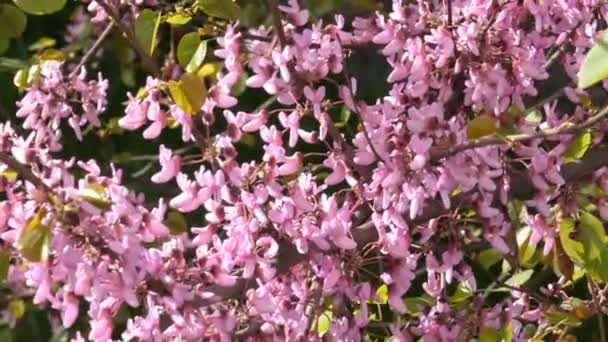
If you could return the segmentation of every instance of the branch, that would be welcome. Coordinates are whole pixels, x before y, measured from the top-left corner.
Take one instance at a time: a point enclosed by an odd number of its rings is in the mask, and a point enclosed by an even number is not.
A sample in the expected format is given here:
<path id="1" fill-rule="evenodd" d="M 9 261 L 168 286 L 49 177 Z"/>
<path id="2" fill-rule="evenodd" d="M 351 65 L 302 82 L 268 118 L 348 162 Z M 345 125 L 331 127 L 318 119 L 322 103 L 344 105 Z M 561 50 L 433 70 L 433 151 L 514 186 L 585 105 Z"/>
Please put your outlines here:
<path id="1" fill-rule="evenodd" d="M 85 65 L 88 61 L 97 51 L 105 39 L 111 32 L 115 22 L 111 21 L 104 30 L 94 43 L 85 54 L 81 60 L 78 64 L 69 75 L 69 78 L 73 78 L 79 71 L 80 68 Z"/>
<path id="2" fill-rule="evenodd" d="M 11 169 L 15 171 L 25 179 L 47 194 L 52 194 L 53 190 L 47 185 L 37 176 L 33 173 L 29 167 L 21 163 L 5 152 L 0 152 L 0 161 L 6 165 Z"/>
<path id="3" fill-rule="evenodd" d="M 142 60 L 143 66 L 146 70 L 154 76 L 158 78 L 161 74 L 160 70 L 155 60 L 150 57 L 147 53 L 141 46 L 138 41 L 133 30 L 130 29 L 121 19 L 118 13 L 115 12 L 109 4 L 107 4 L 105 0 L 94 0 L 100 7 L 102 7 L 107 14 L 114 22 L 117 26 L 119 30 L 123 33 L 128 42 L 131 47 L 135 50 Z"/>
<path id="4" fill-rule="evenodd" d="M 461 152 L 471 149 L 490 146 L 505 145 L 539 139 L 554 137 L 561 135 L 570 135 L 577 134 L 595 125 L 608 116 L 608 106 L 607 106 L 586 121 L 578 125 L 567 127 L 561 127 L 544 130 L 533 134 L 519 134 L 509 136 L 505 139 L 497 137 L 488 137 L 479 139 L 452 147 L 440 152 L 432 153 L 431 158 L 432 163 L 444 158 L 449 157 Z"/>
<path id="5" fill-rule="evenodd" d="M 285 34 L 284 28 L 281 20 L 279 8 L 278 9 L 279 4 L 279 0 L 269 0 L 269 4 L 272 14 L 273 24 L 277 34 L 281 47 L 285 47 L 287 44 L 287 40 Z"/>
<path id="6" fill-rule="evenodd" d="M 570 163 L 563 166 L 561 173 L 566 182 L 572 182 L 590 174 L 599 168 L 608 165 L 608 146 L 598 146 L 588 151 L 578 163 Z M 240 278 L 234 286 L 226 287 L 214 285 L 206 290 L 213 296 L 204 299 L 198 298 L 192 303 L 196 306 L 207 305 L 231 298 L 242 298 L 247 290 L 256 286 L 255 282 Z M 510 176 L 510 197 L 522 200 L 528 200 L 534 196 L 534 187 L 527 174 L 519 171 L 511 171 Z M 277 275 L 288 272 L 291 267 L 304 260 L 306 256 L 299 253 L 294 245 L 286 241 L 282 241 L 279 246 L 279 255 L 277 259 Z M 377 231 L 373 222 L 369 220 L 352 229 L 352 236 L 360 248 L 379 239 Z M 425 208 L 422 214 L 411 220 L 407 217 L 406 222 L 410 225 L 418 225 L 449 212 L 449 209 L 445 209 L 441 201 L 433 200 L 425 204 Z M 453 197 L 452 201 L 453 207 L 466 206 L 468 199 L 468 192 Z M 497 190 L 494 202 L 499 203 L 499 194 Z"/>

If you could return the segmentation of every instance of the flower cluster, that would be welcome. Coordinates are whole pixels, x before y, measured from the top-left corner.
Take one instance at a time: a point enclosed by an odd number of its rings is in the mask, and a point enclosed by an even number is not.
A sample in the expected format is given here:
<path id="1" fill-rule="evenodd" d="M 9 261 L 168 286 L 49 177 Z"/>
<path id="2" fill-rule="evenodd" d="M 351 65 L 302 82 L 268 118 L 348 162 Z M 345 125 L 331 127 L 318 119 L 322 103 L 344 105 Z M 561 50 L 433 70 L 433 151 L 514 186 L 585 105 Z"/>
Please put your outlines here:
<path id="1" fill-rule="evenodd" d="M 364 332 L 380 324 L 397 340 L 454 341 L 509 327 L 513 340 L 529 339 L 526 325 L 549 326 L 549 319 L 541 313 L 554 308 L 551 300 L 562 300 L 566 281 L 572 279 L 572 261 L 559 263 L 560 255 L 580 253 L 565 245 L 569 218 L 608 221 L 608 170 L 598 161 L 592 170 L 574 167 L 572 147 L 587 139 L 585 150 L 600 150 L 607 124 L 603 123 L 574 134 L 537 134 L 583 124 L 597 112 L 586 92 L 571 85 L 587 51 L 599 37 L 598 28 L 606 25 L 608 5 L 593 0 L 537 1 L 449 0 L 449 11 L 439 2 L 394 0 L 390 14 L 348 19 L 338 14 L 331 23 L 309 22 L 310 13 L 293 0 L 274 9 L 281 20 L 272 27 L 242 29 L 238 23 L 221 26 L 223 34 L 216 39 L 214 55 L 222 64 L 201 106 L 190 116 L 167 91 L 166 83 L 179 79 L 180 69 L 166 79 L 150 76 L 137 96 L 130 94 L 119 126 L 129 130 L 143 129 L 143 138 L 154 141 L 169 127 L 180 127 L 183 144 L 195 144 L 202 152 L 196 163 L 161 143 L 157 168 L 150 182 L 176 188 L 177 194 L 153 204 L 128 188 L 128 181 L 114 164 L 110 175 L 104 175 L 95 161 L 59 160 L 52 153 L 60 150 L 60 123 L 65 118 L 79 137 L 85 124 L 97 125 L 106 105 L 107 80 L 87 81 L 85 67 L 76 75 L 64 76 L 61 62 L 44 62 L 19 105 L 17 115 L 30 135 L 24 140 L 7 123 L 0 127 L 0 175 L 15 167 L 10 160 L 31 166 L 31 174 L 0 178 L 4 198 L 0 203 L 0 245 L 13 251 L 8 280 L 16 296 L 26 296 L 25 288 L 35 289 L 32 302 L 59 311 L 64 328 L 73 326 L 86 302 L 90 330 L 78 334 L 96 342 L 115 339 L 144 341 L 265 338 L 280 340 L 318 339 L 322 320 L 332 317 L 322 333 L 331 340 L 362 341 Z M 492 274 L 478 249 L 513 266 L 530 266 L 518 250 L 539 248 L 560 279 L 532 293 L 509 282 L 509 293 L 492 302 L 487 301 L 492 286 L 480 272 Z M 357 79 L 348 70 L 348 54 L 359 48 L 375 48 L 388 67 L 388 92 L 373 102 L 362 101 Z M 247 87 L 277 100 L 252 112 L 243 111 L 233 89 L 243 76 Z M 537 102 L 556 65 L 568 79 L 561 97 Z M 53 236 L 43 257 L 33 259 L 26 241 L 32 230 Z M 251 160 L 239 157 L 239 144 L 247 134 L 260 138 L 260 154 Z M 358 126 L 340 130 L 334 116 L 340 110 L 356 114 Z M 125 307 L 138 308 L 127 320 L 125 331 L 116 331 L 113 319 Z M 486 144 L 466 145 L 489 133 L 505 139 L 485 139 Z M 94 0 L 88 8 L 97 13 L 95 21 L 106 19 Z M 133 6 L 156 7 L 161 1 L 135 1 Z M 33 176 L 51 190 L 36 188 Z M 575 181 L 589 175 L 585 187 Z M 388 310 L 393 320 L 381 319 Z"/>

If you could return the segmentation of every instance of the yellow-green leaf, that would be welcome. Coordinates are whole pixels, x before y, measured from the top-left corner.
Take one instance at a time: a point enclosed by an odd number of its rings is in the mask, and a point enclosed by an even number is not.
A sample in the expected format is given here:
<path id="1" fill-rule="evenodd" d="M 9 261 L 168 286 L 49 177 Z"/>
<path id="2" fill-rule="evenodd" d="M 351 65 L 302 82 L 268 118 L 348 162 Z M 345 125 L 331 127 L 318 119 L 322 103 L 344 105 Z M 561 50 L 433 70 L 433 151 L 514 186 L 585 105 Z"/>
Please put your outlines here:
<path id="1" fill-rule="evenodd" d="M 9 302 L 8 306 L 8 310 L 11 314 L 11 315 L 17 319 L 19 319 L 23 317 L 25 313 L 26 308 L 25 307 L 25 303 L 23 300 L 19 299 L 14 299 Z"/>
<path id="2" fill-rule="evenodd" d="M 517 273 L 510 277 L 505 283 L 506 284 L 512 286 L 520 286 L 524 284 L 525 282 L 529 280 L 534 273 L 534 269 L 529 269 Z"/>
<path id="3" fill-rule="evenodd" d="M 376 294 L 379 298 L 380 300 L 378 301 L 374 300 L 370 300 L 369 303 L 376 304 L 386 304 L 388 300 L 388 288 L 386 284 L 384 284 L 377 288 Z"/>
<path id="4" fill-rule="evenodd" d="M 54 47 L 56 44 L 56 40 L 52 38 L 48 37 L 41 37 L 35 42 L 30 45 L 28 49 L 31 51 L 38 51 Z"/>
<path id="5" fill-rule="evenodd" d="M 182 37 L 178 45 L 177 52 L 177 57 L 180 64 L 185 68 L 187 72 L 196 72 L 202 64 L 206 56 L 207 50 L 207 42 L 201 40 L 197 32 L 190 32 Z"/>
<path id="6" fill-rule="evenodd" d="M 587 53 L 581 65 L 578 75 L 578 87 L 584 89 L 592 86 L 600 82 L 608 76 L 608 32 L 604 31 L 600 35 L 599 39 L 591 49 Z"/>
<path id="7" fill-rule="evenodd" d="M 207 94 L 207 90 L 203 81 L 198 75 L 191 73 L 185 73 L 181 78 L 179 82 L 174 81 L 170 81 L 168 85 L 170 92 L 175 103 L 185 112 L 191 115 L 193 115 L 200 110 L 206 99 Z"/>
<path id="8" fill-rule="evenodd" d="M 239 19 L 240 15 L 240 7 L 236 3 L 231 0 L 198 0 L 198 4 L 205 14 L 214 17 L 227 20 L 232 21 Z"/>
<path id="9" fill-rule="evenodd" d="M 493 328 L 488 327 L 484 327 L 480 329 L 479 338 L 478 337 L 479 342 L 501 342 L 502 340 L 502 336 L 501 332 Z"/>
<path id="10" fill-rule="evenodd" d="M 592 136 L 590 131 L 586 131 L 579 134 L 574 137 L 566 149 L 563 155 L 564 161 L 565 163 L 569 163 L 573 162 L 582 158 L 590 146 L 592 141 Z"/>
<path id="11" fill-rule="evenodd" d="M 25 30 L 27 23 L 27 16 L 18 8 L 12 5 L 8 4 L 2 4 L 0 7 L 0 22 L 3 24 L 0 24 L 0 37 L 9 38 L 13 38 L 21 36 Z"/>
<path id="12" fill-rule="evenodd" d="M 10 169 L 7 169 L 7 170 L 0 172 L 0 176 L 11 182 L 15 181 L 18 175 L 19 174 L 15 171 Z"/>
<path id="13" fill-rule="evenodd" d="M 454 304 L 460 303 L 465 301 L 473 296 L 474 293 L 471 288 L 464 283 L 460 282 L 462 283 L 459 283 L 454 293 L 449 297 L 449 301 Z"/>
<path id="14" fill-rule="evenodd" d="M 166 219 L 163 224 L 168 227 L 169 231 L 174 235 L 178 235 L 184 233 L 188 231 L 188 225 L 184 215 L 177 211 L 170 211 L 167 215 Z"/>
<path id="15" fill-rule="evenodd" d="M 478 139 L 482 137 L 494 134 L 496 131 L 496 121 L 494 117 L 489 115 L 482 115 L 475 118 L 468 123 L 467 128 L 467 139 L 471 140 Z"/>
<path id="16" fill-rule="evenodd" d="M 318 335 L 321 336 L 323 335 L 329 330 L 332 318 L 333 318 L 333 314 L 331 310 L 327 310 L 318 317 L 316 323 Z"/>
<path id="17" fill-rule="evenodd" d="M 108 195 L 105 188 L 101 185 L 96 183 L 90 183 L 83 189 L 79 193 L 80 198 L 88 202 L 98 208 L 104 210 L 109 209 L 111 203 Z"/>
<path id="18" fill-rule="evenodd" d="M 178 26 L 187 24 L 192 18 L 191 16 L 179 13 L 178 13 L 168 16 L 166 22 L 172 25 Z"/>
<path id="19" fill-rule="evenodd" d="M 12 0 L 21 9 L 29 14 L 36 15 L 42 15 L 51 14 L 56 12 L 62 9 L 66 5 L 67 0 Z"/>
<path id="20" fill-rule="evenodd" d="M 5 281 L 7 278 L 10 265 L 10 254 L 6 252 L 2 251 L 0 251 L 0 283 Z"/>
<path id="21" fill-rule="evenodd" d="M 150 56 L 153 55 L 156 45 L 157 36 L 161 18 L 161 13 L 159 12 L 148 9 L 144 9 L 138 16 L 135 22 L 135 34 L 138 41 L 143 48 Z"/>
<path id="22" fill-rule="evenodd" d="M 41 207 L 34 216 L 23 229 L 18 241 L 18 248 L 22 256 L 26 259 L 33 262 L 44 262 L 47 260 L 50 253 L 51 232 L 50 227 L 41 223 L 46 213 L 45 207 Z"/>

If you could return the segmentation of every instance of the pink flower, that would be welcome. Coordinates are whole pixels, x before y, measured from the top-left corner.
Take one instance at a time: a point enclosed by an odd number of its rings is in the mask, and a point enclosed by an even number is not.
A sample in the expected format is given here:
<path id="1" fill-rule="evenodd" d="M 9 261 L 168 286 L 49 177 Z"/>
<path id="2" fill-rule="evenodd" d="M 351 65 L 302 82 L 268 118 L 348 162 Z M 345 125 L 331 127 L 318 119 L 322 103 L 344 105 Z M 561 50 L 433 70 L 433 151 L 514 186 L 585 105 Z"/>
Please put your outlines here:
<path id="1" fill-rule="evenodd" d="M 161 171 L 160 171 L 152 176 L 151 179 L 154 183 L 164 183 L 169 181 L 179 173 L 180 169 L 181 159 L 179 155 L 172 156 L 172 151 L 161 144 L 159 150 L 159 161 L 161 165 Z"/>

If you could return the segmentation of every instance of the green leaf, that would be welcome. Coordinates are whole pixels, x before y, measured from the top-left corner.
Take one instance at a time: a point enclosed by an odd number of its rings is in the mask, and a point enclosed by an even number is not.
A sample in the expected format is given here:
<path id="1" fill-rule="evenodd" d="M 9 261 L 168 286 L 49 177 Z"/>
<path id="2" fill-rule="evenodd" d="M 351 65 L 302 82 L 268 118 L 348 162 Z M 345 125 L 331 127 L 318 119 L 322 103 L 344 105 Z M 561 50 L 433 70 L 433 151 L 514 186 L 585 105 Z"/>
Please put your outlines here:
<path id="1" fill-rule="evenodd" d="M 3 71 L 8 71 L 13 72 L 18 70 L 26 66 L 26 64 L 20 60 L 16 59 L 1 57 L 0 58 L 0 72 Z"/>
<path id="2" fill-rule="evenodd" d="M 496 121 L 494 117 L 489 115 L 482 115 L 477 117 L 470 121 L 467 126 L 467 140 L 473 140 L 478 139 L 482 137 L 494 134 L 497 131 L 496 126 Z"/>
<path id="3" fill-rule="evenodd" d="M 592 136 L 589 130 L 581 133 L 574 137 L 566 149 L 563 155 L 565 163 L 569 163 L 573 162 L 582 158 L 590 146 L 592 141 Z"/>
<path id="4" fill-rule="evenodd" d="M 498 262 L 502 260 L 503 260 L 503 256 L 497 252 L 494 248 L 489 248 L 480 252 L 477 258 L 477 260 L 482 267 L 487 270 Z"/>
<path id="5" fill-rule="evenodd" d="M 512 321 L 508 321 L 510 322 L 504 327 L 503 332 L 503 336 L 502 341 L 507 342 L 511 342 L 513 339 L 513 325 Z"/>
<path id="6" fill-rule="evenodd" d="M 578 74 L 578 87 L 584 89 L 592 86 L 600 82 L 605 78 L 608 77 L 608 32 L 604 31 L 600 36 L 599 40 L 595 44 L 587 53 L 583 61 Z"/>
<path id="7" fill-rule="evenodd" d="M 460 282 L 457 286 L 457 287 L 454 293 L 449 297 L 449 301 L 454 304 L 463 302 L 472 297 L 474 293 L 472 289 L 464 283 Z"/>
<path id="8" fill-rule="evenodd" d="M 525 226 L 520 229 L 517 233 L 517 240 L 519 247 L 518 255 L 519 263 L 522 265 L 530 265 L 530 266 L 534 264 L 533 259 L 536 254 L 536 246 L 530 246 L 529 242 L 531 237 L 532 231 L 529 226 Z"/>
<path id="9" fill-rule="evenodd" d="M 605 234 L 602 222 L 590 213 L 583 211 L 581 213 L 579 226 L 581 243 L 583 244 L 584 250 L 584 255 L 586 260 L 592 260 L 600 258 L 607 250 L 606 243 L 606 234 Z"/>
<path id="10" fill-rule="evenodd" d="M 33 51 L 38 51 L 54 47 L 56 44 L 56 40 L 52 38 L 48 37 L 42 37 L 28 47 L 28 50 Z"/>
<path id="11" fill-rule="evenodd" d="M 388 301 L 388 288 L 386 284 L 384 284 L 377 288 L 376 294 L 380 299 L 379 301 L 373 300 L 368 301 L 369 303 L 374 304 L 386 304 Z"/>
<path id="12" fill-rule="evenodd" d="M 436 299 L 432 297 L 427 295 L 416 297 L 410 297 L 403 299 L 406 306 L 407 310 L 410 314 L 416 314 L 420 311 L 419 307 L 425 307 L 432 306 L 436 305 Z"/>
<path id="13" fill-rule="evenodd" d="M 191 115 L 193 115 L 200 110 L 206 99 L 207 94 L 207 90 L 203 81 L 198 75 L 191 73 L 184 73 L 179 82 L 171 81 L 168 84 L 169 90 L 174 101 L 183 111 Z"/>
<path id="14" fill-rule="evenodd" d="M 145 51 L 151 56 L 153 55 L 156 45 L 157 36 L 159 28 L 161 16 L 160 12 L 149 10 L 151 9 L 144 9 L 137 18 L 135 22 L 135 34 L 138 41 Z"/>
<path id="15" fill-rule="evenodd" d="M 23 317 L 25 313 L 26 309 L 25 303 L 23 300 L 19 299 L 14 299 L 9 302 L 8 306 L 8 310 L 11 314 L 11 315 L 17 319 L 19 319 Z"/>
<path id="16" fill-rule="evenodd" d="M 6 252 L 2 251 L 0 253 L 0 283 L 5 281 L 8 275 L 8 273 L 10 265 L 10 254 Z"/>
<path id="17" fill-rule="evenodd" d="M 12 0 L 21 9 L 29 14 L 36 15 L 42 15 L 51 14 L 57 12 L 63 8 L 68 0 Z"/>
<path id="18" fill-rule="evenodd" d="M 227 20 L 232 21 L 239 19 L 240 15 L 240 7 L 236 3 L 231 0 L 197 0 L 200 7 L 207 15 L 218 18 Z"/>
<path id="19" fill-rule="evenodd" d="M 317 330 L 318 335 L 321 336 L 327 332 L 329 330 L 332 318 L 333 318 L 333 312 L 330 310 L 326 310 L 323 314 L 319 315 L 316 322 Z"/>
<path id="20" fill-rule="evenodd" d="M 534 272 L 533 268 L 528 270 L 525 270 L 517 273 L 510 277 L 505 283 L 506 284 L 512 286 L 520 286 L 530 279 L 531 275 L 532 276 Z"/>
<path id="21" fill-rule="evenodd" d="M 104 186 L 96 183 L 90 183 L 83 189 L 79 193 L 80 198 L 100 209 L 105 210 L 110 209 L 111 203 L 109 197 Z"/>
<path id="22" fill-rule="evenodd" d="M 480 329 L 479 337 L 478 338 L 479 342 L 501 342 L 502 340 L 502 334 L 498 330 L 488 327 L 484 327 Z"/>
<path id="23" fill-rule="evenodd" d="M 188 23 L 192 18 L 191 16 L 183 14 L 177 13 L 174 14 L 169 16 L 166 20 L 166 22 L 172 25 L 177 26 L 184 25 Z"/>
<path id="24" fill-rule="evenodd" d="M 177 58 L 180 64 L 185 68 L 187 72 L 196 72 L 202 64 L 206 56 L 207 50 L 207 41 L 201 41 L 198 32 L 190 32 L 182 37 L 178 45 L 177 52 Z"/>
<path id="25" fill-rule="evenodd" d="M 15 38 L 21 36 L 25 30 L 27 23 L 27 16 L 18 8 L 12 5 L 8 4 L 2 4 L 0 7 L 0 22 L 2 23 L 0 26 L 0 37 L 9 38 Z"/>
<path id="26" fill-rule="evenodd" d="M 563 325 L 570 326 L 574 327 L 579 326 L 582 324 L 581 320 L 575 315 L 569 312 L 564 311 L 556 309 L 553 309 L 545 312 L 545 317 L 551 325 Z"/>
<path id="27" fill-rule="evenodd" d="M 581 266 L 598 282 L 608 282 L 608 249 L 607 242 L 608 238 L 605 233 L 601 221 L 591 214 L 585 211 L 581 211 L 579 223 L 576 226 L 576 240 L 571 237 L 575 231 L 575 225 L 573 220 L 569 219 L 565 219 L 560 222 L 560 239 L 563 249 L 573 262 Z"/>
<path id="28" fill-rule="evenodd" d="M 2 55 L 7 51 L 10 46 L 10 39 L 5 37 L 0 37 L 0 55 Z"/>
<path id="29" fill-rule="evenodd" d="M 48 258 L 50 251 L 51 232 L 50 227 L 41 223 L 47 211 L 42 206 L 34 216 L 23 229 L 18 241 L 18 248 L 22 256 L 26 259 L 33 262 L 45 262 Z"/>
<path id="30" fill-rule="evenodd" d="M 188 231 L 188 225 L 184 215 L 177 211 L 171 210 L 167 215 L 167 217 L 163 224 L 168 227 L 169 231 L 174 235 L 179 235 Z"/>

